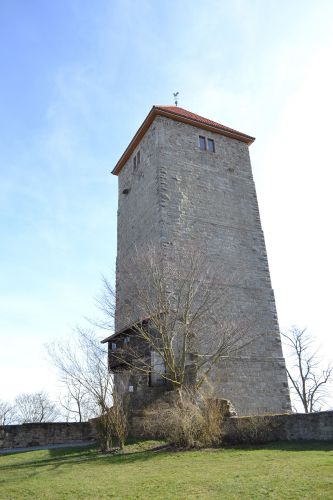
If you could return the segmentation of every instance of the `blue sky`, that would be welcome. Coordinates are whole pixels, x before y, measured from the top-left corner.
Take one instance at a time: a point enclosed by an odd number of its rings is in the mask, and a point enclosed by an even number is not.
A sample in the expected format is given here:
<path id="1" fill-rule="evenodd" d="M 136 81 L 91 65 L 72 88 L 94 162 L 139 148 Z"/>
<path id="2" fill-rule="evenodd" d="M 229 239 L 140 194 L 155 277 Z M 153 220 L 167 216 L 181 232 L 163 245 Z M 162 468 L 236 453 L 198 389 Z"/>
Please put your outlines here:
<path id="1" fill-rule="evenodd" d="M 333 112 L 332 35 L 333 2 L 289 1 L 238 0 L 230 1 L 164 0 L 137 1 L 35 0 L 1 0 L 0 5 L 0 181 L 0 337 L 0 398 L 10 398 L 19 392 L 45 389 L 56 393 L 55 376 L 45 358 L 44 344 L 57 337 L 67 337 L 82 317 L 95 315 L 94 298 L 100 289 L 100 276 L 113 270 L 116 247 L 117 182 L 110 172 L 124 149 L 153 104 L 172 104 L 172 92 L 180 91 L 180 106 L 257 137 L 250 150 L 281 327 L 286 328 L 293 323 L 308 327 L 318 338 L 327 356 L 333 351 L 330 309 L 332 273 L 331 202 L 331 119 Z"/>

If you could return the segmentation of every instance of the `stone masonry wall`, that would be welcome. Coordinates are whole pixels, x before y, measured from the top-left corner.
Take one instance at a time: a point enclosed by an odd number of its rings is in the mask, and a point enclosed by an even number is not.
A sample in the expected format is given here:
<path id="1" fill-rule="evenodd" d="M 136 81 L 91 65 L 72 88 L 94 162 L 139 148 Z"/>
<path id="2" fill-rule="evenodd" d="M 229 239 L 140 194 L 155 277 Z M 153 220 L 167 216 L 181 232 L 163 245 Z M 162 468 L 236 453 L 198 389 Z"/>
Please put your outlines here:
<path id="1" fill-rule="evenodd" d="M 292 414 L 265 416 L 261 416 L 255 417 L 258 434 L 260 434 L 260 426 L 264 431 L 266 437 L 265 441 L 274 441 L 285 440 L 289 441 L 302 440 L 310 440 L 333 441 L 333 411 L 321 412 L 305 414 L 298 413 Z M 252 417 L 232 417 L 227 419 L 224 431 L 224 436 L 226 440 L 232 442 L 235 436 L 234 428 L 239 429 L 238 432 L 246 432 L 247 424 Z"/>
<path id="2" fill-rule="evenodd" d="M 134 153 L 140 148 L 141 164 L 136 170 L 131 157 L 119 175 L 119 190 L 116 329 L 125 326 L 125 320 L 122 316 L 122 305 L 126 300 L 131 302 L 135 310 L 135 298 L 131 297 L 131 283 L 126 271 L 126 265 L 135 248 L 157 247 L 164 250 L 166 259 L 172 261 L 175 251 L 185 255 L 190 248 L 200 248 L 206 252 L 213 271 L 218 292 L 227 293 L 229 299 L 224 311 L 230 318 L 247 317 L 253 318 L 253 334 L 257 339 L 238 356 L 223 362 L 212 371 L 210 379 L 216 396 L 231 400 L 239 415 L 272 412 L 284 412 L 290 410 L 290 403 L 285 364 L 282 352 L 274 295 L 271 285 L 264 238 L 261 226 L 257 200 L 247 144 L 239 141 L 163 117 L 157 116 Z M 199 134 L 215 140 L 215 153 L 200 150 L 198 146 Z M 205 342 L 212 344 L 220 332 L 208 325 L 202 334 Z M 124 195 L 123 190 L 129 188 L 130 192 Z"/>
<path id="3" fill-rule="evenodd" d="M 271 285 L 264 238 L 261 226 L 259 212 L 248 147 L 245 143 L 161 117 L 159 125 L 163 130 L 159 147 L 160 153 L 159 157 L 160 181 L 165 186 L 165 202 L 161 201 L 162 211 L 162 232 L 163 244 L 167 250 L 167 259 L 171 259 L 175 250 L 184 254 L 192 247 L 204 249 L 211 264 L 215 285 L 223 293 L 227 290 L 228 300 L 221 314 L 232 317 L 248 316 L 253 323 L 253 333 L 255 340 L 237 356 L 219 363 L 212 372 L 210 379 L 215 395 L 232 401 L 238 414 L 249 414 L 288 411 L 290 406 L 288 385 L 280 337 L 273 291 Z M 199 135 L 214 139 L 215 153 L 199 150 Z M 212 343 L 220 333 L 208 325 L 203 334 L 207 343 Z"/>
<path id="4" fill-rule="evenodd" d="M 306 440 L 333 441 L 333 411 L 328 411 L 308 414 L 289 414 L 267 415 L 247 417 L 240 417 L 236 416 L 225 418 L 222 429 L 222 439 L 224 443 L 234 444 L 240 442 L 255 442 L 287 441 Z M 157 438 L 149 429 L 156 429 L 156 426 L 147 425 L 147 416 L 144 418 L 142 412 L 138 412 L 131 417 L 129 429 L 131 437 L 140 437 L 152 439 Z"/>
<path id="5" fill-rule="evenodd" d="M 69 423 L 55 422 L 57 423 L 30 423 L 19 425 L 14 425 L 0 426 L 0 449 L 42 446 L 57 444 L 69 444 L 89 441 L 94 442 L 97 438 L 96 432 L 94 428 L 89 422 L 77 423 L 73 422 Z"/>
<path id="6" fill-rule="evenodd" d="M 151 246 L 158 247 L 160 243 L 160 231 L 158 181 L 158 146 L 157 126 L 153 123 L 132 155 L 120 173 L 118 179 L 118 210 L 117 233 L 116 297 L 116 309 L 115 326 L 116 332 L 128 325 L 129 321 L 138 319 L 134 300 L 132 296 L 131 282 L 129 274 L 132 259 L 136 251 L 140 254 L 141 250 Z M 132 318 L 127 317 L 127 307 L 125 314 L 124 307 L 130 300 L 132 308 Z M 133 158 L 140 150 L 140 164 L 134 169 Z M 124 190 L 129 190 L 128 194 L 124 194 Z"/>

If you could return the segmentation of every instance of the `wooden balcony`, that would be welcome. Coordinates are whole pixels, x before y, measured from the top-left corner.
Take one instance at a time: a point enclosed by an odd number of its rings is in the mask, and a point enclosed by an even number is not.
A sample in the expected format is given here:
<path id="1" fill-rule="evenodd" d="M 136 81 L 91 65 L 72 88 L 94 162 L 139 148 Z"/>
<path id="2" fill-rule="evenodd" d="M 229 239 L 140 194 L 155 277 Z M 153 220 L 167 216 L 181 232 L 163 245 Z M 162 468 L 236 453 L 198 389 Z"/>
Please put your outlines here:
<path id="1" fill-rule="evenodd" d="M 132 356 L 128 349 L 124 348 L 118 348 L 113 350 L 109 348 L 108 359 L 108 365 L 109 371 L 113 372 L 126 370 L 130 368 L 128 363 L 132 363 Z"/>

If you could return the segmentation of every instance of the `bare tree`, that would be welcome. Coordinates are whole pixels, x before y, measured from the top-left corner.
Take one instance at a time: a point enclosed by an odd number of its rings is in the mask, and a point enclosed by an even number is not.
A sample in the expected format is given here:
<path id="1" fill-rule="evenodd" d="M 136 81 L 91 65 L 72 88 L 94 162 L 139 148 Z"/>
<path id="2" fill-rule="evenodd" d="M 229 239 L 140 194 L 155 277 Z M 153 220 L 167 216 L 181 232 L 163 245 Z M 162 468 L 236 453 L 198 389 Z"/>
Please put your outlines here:
<path id="1" fill-rule="evenodd" d="M 152 250 L 143 253 L 136 252 L 124 271 L 127 280 L 130 284 L 127 303 L 117 305 L 124 324 L 127 324 L 128 342 L 125 349 L 111 351 L 110 355 L 131 370 L 151 374 L 155 371 L 175 388 L 181 391 L 191 378 L 197 389 L 204 383 L 214 366 L 223 358 L 238 354 L 251 344 L 257 335 L 254 331 L 255 320 L 252 312 L 234 310 L 228 289 L 231 281 L 235 283 L 235 276 L 225 274 L 223 283 L 216 283 L 214 276 L 215 272 L 207 262 L 206 254 L 198 250 L 187 251 L 186 256 L 174 253 L 171 259 L 165 259 L 163 253 Z M 98 303 L 105 318 L 98 325 L 112 331 L 114 318 L 114 302 L 115 295 L 111 283 L 104 278 L 104 293 Z M 153 352 L 157 360 L 156 367 L 152 366 L 150 356 Z M 211 335 L 211 331 L 219 333 Z"/>
<path id="2" fill-rule="evenodd" d="M 318 355 L 318 351 L 314 345 L 314 339 L 307 333 L 305 328 L 302 330 L 296 327 L 292 327 L 290 331 L 286 333 L 281 333 L 285 340 L 285 344 L 291 352 L 291 359 L 293 363 L 290 369 L 287 367 L 287 372 L 291 385 L 292 391 L 300 401 L 304 409 L 305 413 L 309 413 L 319 411 L 325 402 L 327 395 L 327 387 L 329 383 L 333 378 L 333 367 L 330 365 L 323 369 L 321 367 L 321 361 Z"/>
<path id="3" fill-rule="evenodd" d="M 98 417 L 97 426 L 100 436 L 102 451 L 110 451 L 112 447 L 112 439 L 115 435 L 117 437 L 121 448 L 124 442 L 124 433 L 118 433 L 118 427 L 115 423 L 115 415 L 116 411 L 126 420 L 125 407 L 114 407 L 123 403 L 116 399 L 113 389 L 113 381 L 107 366 L 107 354 L 96 334 L 92 329 L 86 330 L 79 328 L 69 341 L 54 343 L 48 346 L 49 357 L 58 370 L 61 379 L 74 394 L 73 398 L 76 402 L 78 411 L 82 414 L 81 397 L 83 393 L 93 406 L 95 413 Z"/>
<path id="4" fill-rule="evenodd" d="M 50 400 L 48 395 L 43 391 L 39 392 L 33 393 L 22 393 L 15 398 L 15 410 L 16 418 L 19 423 L 33 423 L 50 422 L 56 420 L 59 415 L 59 411 L 56 405 Z"/>
<path id="5" fill-rule="evenodd" d="M 3 401 L 0 400 L 0 426 L 8 425 L 14 423 L 15 421 L 15 413 L 14 408 L 9 402 Z"/>
<path id="6" fill-rule="evenodd" d="M 120 449 L 124 448 L 125 443 L 128 433 L 128 417 L 127 413 L 128 407 L 126 398 L 115 390 L 113 390 L 113 399 L 112 408 L 109 409 L 108 415 L 114 434 L 117 437 Z"/>
<path id="7" fill-rule="evenodd" d="M 66 392 L 59 397 L 59 402 L 64 411 L 65 415 L 66 421 L 76 421 L 81 422 L 86 421 L 90 418 L 96 416 L 97 412 L 93 401 L 87 389 L 78 381 L 68 377 L 63 377 L 63 384 Z"/>

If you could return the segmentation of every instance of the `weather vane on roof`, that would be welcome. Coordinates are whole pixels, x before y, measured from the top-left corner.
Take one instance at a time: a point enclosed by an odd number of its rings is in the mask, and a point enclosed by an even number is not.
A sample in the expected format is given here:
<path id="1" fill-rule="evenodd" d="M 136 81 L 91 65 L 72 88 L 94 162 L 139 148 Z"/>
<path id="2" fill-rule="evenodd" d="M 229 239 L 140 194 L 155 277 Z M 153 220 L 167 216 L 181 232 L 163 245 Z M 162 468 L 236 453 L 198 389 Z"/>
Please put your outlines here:
<path id="1" fill-rule="evenodd" d="M 176 93 L 173 93 L 175 105 L 178 106 L 178 98 L 179 92 L 174 92 Z"/>

